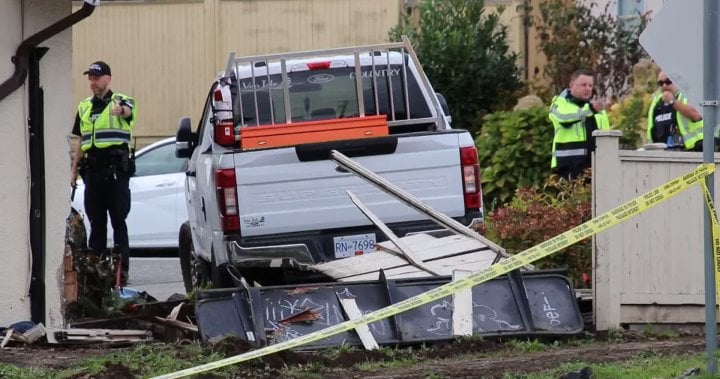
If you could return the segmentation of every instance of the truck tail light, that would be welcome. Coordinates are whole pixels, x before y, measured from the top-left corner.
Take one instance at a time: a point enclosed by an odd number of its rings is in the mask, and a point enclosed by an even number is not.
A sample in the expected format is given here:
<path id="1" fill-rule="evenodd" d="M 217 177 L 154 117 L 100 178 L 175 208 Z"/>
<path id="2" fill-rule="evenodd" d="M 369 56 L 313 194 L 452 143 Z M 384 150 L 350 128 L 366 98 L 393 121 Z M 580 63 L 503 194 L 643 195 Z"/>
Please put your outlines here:
<path id="1" fill-rule="evenodd" d="M 463 179 L 463 188 L 465 208 L 471 210 L 479 210 L 482 205 L 482 196 L 480 182 L 479 164 L 477 150 L 473 145 L 469 147 L 461 147 L 460 150 L 461 174 Z"/>
<path id="2" fill-rule="evenodd" d="M 313 62 L 307 63 L 307 66 L 309 70 L 314 70 L 329 69 L 331 65 L 331 61 L 320 61 L 318 62 Z"/>
<path id="3" fill-rule="evenodd" d="M 215 179 L 217 194 L 218 207 L 220 211 L 220 220 L 223 232 L 240 231 L 238 203 L 237 198 L 237 189 L 235 169 L 219 169 L 215 171 Z"/>

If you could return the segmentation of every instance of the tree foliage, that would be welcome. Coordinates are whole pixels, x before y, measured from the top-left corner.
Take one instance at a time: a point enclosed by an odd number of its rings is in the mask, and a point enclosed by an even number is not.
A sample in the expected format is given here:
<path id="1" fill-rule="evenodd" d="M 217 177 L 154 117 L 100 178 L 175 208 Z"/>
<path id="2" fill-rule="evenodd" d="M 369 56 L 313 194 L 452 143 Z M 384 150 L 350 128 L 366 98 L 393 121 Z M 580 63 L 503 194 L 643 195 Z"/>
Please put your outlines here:
<path id="1" fill-rule="evenodd" d="M 446 98 L 456 127 L 477 131 L 479 127 L 479 120 L 482 115 L 510 107 L 515 101 L 514 94 L 523 87 L 519 79 L 520 70 L 517 65 L 518 55 L 509 50 L 507 42 L 507 27 L 501 24 L 499 14 L 487 12 L 483 0 L 421 0 L 416 9 L 411 13 L 405 16 L 402 22 L 390 32 L 390 39 L 397 41 L 403 35 L 408 35 L 424 68 L 436 91 L 441 92 Z"/>
<path id="2" fill-rule="evenodd" d="M 601 10 L 595 1 L 583 2 L 571 2 L 564 0 L 542 0 L 539 5 L 539 17 L 532 17 L 527 21 L 537 29 L 539 41 L 539 49 L 546 57 L 548 61 L 544 68 L 544 73 L 551 81 L 551 93 L 557 93 L 567 86 L 571 73 L 580 68 L 588 68 L 597 72 L 596 85 L 599 95 L 607 97 L 613 96 L 620 97 L 629 93 L 632 87 L 632 66 L 646 55 L 639 43 L 639 35 L 646 25 L 648 18 L 648 14 L 641 14 L 628 18 L 619 18 L 609 13 L 609 4 Z"/>
<path id="3" fill-rule="evenodd" d="M 630 95 L 620 100 L 611 106 L 608 112 L 612 128 L 622 131 L 623 135 L 620 140 L 621 149 L 628 149 L 633 150 L 639 147 L 646 142 L 647 116 L 652 99 L 652 96 L 657 89 L 656 80 L 659 68 L 649 60 L 645 59 L 634 66 L 633 73 L 633 87 Z"/>

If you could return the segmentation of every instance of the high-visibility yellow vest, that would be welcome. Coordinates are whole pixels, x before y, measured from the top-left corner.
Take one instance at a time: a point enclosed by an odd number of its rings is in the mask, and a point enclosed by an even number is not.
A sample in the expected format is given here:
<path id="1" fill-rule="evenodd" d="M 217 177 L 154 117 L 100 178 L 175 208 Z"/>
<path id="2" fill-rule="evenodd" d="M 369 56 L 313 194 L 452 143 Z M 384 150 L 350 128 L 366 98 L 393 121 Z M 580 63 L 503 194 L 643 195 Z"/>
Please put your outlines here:
<path id="1" fill-rule="evenodd" d="M 82 136 L 81 147 L 82 151 L 88 151 L 91 147 L 104 148 L 125 144 L 130 144 L 134 125 L 136 118 L 136 108 L 134 99 L 128 96 L 118 93 L 114 93 L 110 102 L 96 118 L 93 122 L 91 118 L 92 114 L 92 96 L 81 101 L 78 106 L 78 113 L 80 121 L 80 131 Z M 132 104 L 131 110 L 132 114 L 132 118 L 129 122 L 123 117 L 110 115 L 111 104 L 117 99 Z"/>
<path id="2" fill-rule="evenodd" d="M 695 122 L 684 116 L 681 112 L 675 110 L 678 129 L 683 139 L 683 142 L 685 149 L 689 150 L 693 149 L 697 142 L 703 140 L 703 119 Z M 647 131 L 648 141 L 652 142 L 652 130 L 654 126 L 654 113 L 655 109 L 662 97 L 662 93 L 658 93 L 653 98 L 648 113 L 648 124 Z M 684 104 L 688 104 L 688 99 L 681 92 L 677 94 L 675 101 L 679 101 Z"/>
<path id="3" fill-rule="evenodd" d="M 567 89 L 559 95 L 553 98 L 549 115 L 549 118 L 554 127 L 554 133 L 551 168 L 568 165 L 572 162 L 584 160 L 587 156 L 588 152 L 587 142 L 588 138 L 586 131 L 585 122 L 588 117 L 594 117 L 598 129 L 610 129 L 609 119 L 605 110 L 595 113 L 590 109 L 589 103 L 581 107 L 567 99 Z M 570 126 L 562 126 L 567 124 L 571 122 Z"/>

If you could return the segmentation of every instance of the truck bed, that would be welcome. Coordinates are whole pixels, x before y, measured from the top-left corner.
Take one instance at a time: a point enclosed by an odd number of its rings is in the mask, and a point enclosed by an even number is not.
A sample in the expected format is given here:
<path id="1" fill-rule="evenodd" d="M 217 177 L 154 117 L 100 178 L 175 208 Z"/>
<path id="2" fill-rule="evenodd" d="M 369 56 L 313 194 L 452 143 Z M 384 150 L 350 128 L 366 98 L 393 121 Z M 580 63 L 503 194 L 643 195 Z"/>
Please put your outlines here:
<path id="1" fill-rule="evenodd" d="M 369 184 L 340 168 L 321 153 L 305 146 L 234 153 L 241 232 L 244 237 L 369 225 L 370 221 L 353 204 L 345 191 L 350 189 L 383 220 L 390 223 L 422 220 L 426 218 Z M 460 171 L 459 132 L 448 131 L 421 133 L 362 140 L 362 145 L 355 143 L 349 153 L 362 165 L 417 197 L 435 209 L 452 217 L 463 216 L 465 212 Z M 334 147 L 343 152 L 343 141 L 338 141 Z M 389 152 L 387 146 L 393 142 L 396 147 Z"/>

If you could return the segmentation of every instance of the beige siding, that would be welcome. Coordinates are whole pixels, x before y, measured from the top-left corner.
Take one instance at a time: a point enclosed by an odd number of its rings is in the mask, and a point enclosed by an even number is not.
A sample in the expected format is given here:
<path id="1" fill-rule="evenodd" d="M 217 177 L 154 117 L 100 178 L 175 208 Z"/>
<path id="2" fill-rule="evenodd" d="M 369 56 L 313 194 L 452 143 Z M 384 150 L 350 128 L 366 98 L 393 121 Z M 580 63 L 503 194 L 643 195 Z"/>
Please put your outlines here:
<path id="1" fill-rule="evenodd" d="M 245 0 L 161 1 L 139 2 L 106 2 L 96 10 L 92 17 L 73 28 L 73 101 L 76 103 L 90 94 L 86 79 L 81 74 L 93 60 L 104 60 L 111 66 L 113 73 L 113 89 L 136 97 L 139 105 L 136 132 L 139 147 L 163 136 L 174 135 L 179 117 L 190 116 L 194 124 L 198 119 L 211 82 L 218 71 L 224 67 L 229 51 L 235 51 L 240 56 L 289 51 L 318 49 L 384 42 L 388 32 L 399 20 L 400 4 L 398 0 Z M 81 4 L 74 4 L 75 10 Z"/>
<path id="2" fill-rule="evenodd" d="M 220 2 L 220 23 L 224 32 L 220 39 L 220 52 L 237 51 L 241 56 L 297 50 L 308 50 L 385 42 L 389 29 L 396 25 L 399 19 L 398 1 L 386 0 L 267 0 L 262 1 L 228 0 Z"/>
<path id="3" fill-rule="evenodd" d="M 525 70 L 526 41 L 525 28 L 523 22 L 523 16 L 524 12 L 521 6 L 524 0 L 498 0 L 494 1 L 486 1 L 486 8 L 489 13 L 493 13 L 497 12 L 498 7 L 504 7 L 503 12 L 500 16 L 500 23 L 507 27 L 507 35 L 506 39 L 511 52 L 519 53 L 519 58 L 518 65 Z"/>

